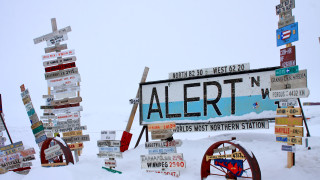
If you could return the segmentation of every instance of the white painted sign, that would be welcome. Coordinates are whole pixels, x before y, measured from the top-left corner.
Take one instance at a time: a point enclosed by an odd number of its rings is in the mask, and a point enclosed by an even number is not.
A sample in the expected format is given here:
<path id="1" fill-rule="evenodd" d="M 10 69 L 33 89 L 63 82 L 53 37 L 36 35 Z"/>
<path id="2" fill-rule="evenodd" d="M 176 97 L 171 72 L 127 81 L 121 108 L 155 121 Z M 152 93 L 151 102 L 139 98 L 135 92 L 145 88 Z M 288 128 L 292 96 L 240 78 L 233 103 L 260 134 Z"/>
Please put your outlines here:
<path id="1" fill-rule="evenodd" d="M 100 147 L 106 147 L 104 146 L 113 147 L 119 147 L 121 146 L 121 142 L 118 140 L 98 140 L 97 142 L 97 146 Z"/>
<path id="2" fill-rule="evenodd" d="M 147 155 L 142 155 L 140 156 L 141 162 L 152 161 L 166 161 L 170 160 L 168 161 L 177 160 L 183 160 L 183 154 L 181 153 L 172 153 L 168 154 L 163 154 Z"/>
<path id="3" fill-rule="evenodd" d="M 248 120 L 245 116 L 254 113 L 263 118 L 274 118 L 275 114 L 268 112 L 277 110 L 276 100 L 270 100 L 268 97 L 270 89 L 270 75 L 274 75 L 276 67 L 270 68 L 251 70 L 244 72 L 240 72 L 226 76 L 222 75 L 214 75 L 189 79 L 167 80 L 152 82 L 141 83 L 140 86 L 140 124 L 144 125 L 156 123 L 173 122 L 177 124 L 188 123 L 206 123 L 216 121 L 231 121 Z M 241 115 L 243 119 L 239 118 Z"/>
<path id="4" fill-rule="evenodd" d="M 57 35 L 65 34 L 71 31 L 71 27 L 69 26 L 66 27 L 61 29 L 60 29 L 57 31 L 50 33 L 34 39 L 34 44 L 37 44 L 43 41 L 46 41 Z"/>
<path id="5" fill-rule="evenodd" d="M 100 153 L 96 155 L 100 158 L 122 158 L 122 153 L 120 152 L 98 152 Z"/>
<path id="6" fill-rule="evenodd" d="M 170 141 L 158 141 L 146 142 L 145 144 L 145 148 L 148 149 L 158 148 L 169 147 L 180 147 L 182 145 L 182 141 L 180 140 L 174 140 Z"/>
<path id="7" fill-rule="evenodd" d="M 65 132 L 74 131 L 83 130 L 87 130 L 87 126 L 86 125 L 84 126 L 79 126 L 73 125 L 74 127 L 63 128 L 57 129 L 53 129 L 53 132 Z"/>
<path id="8" fill-rule="evenodd" d="M 51 92 L 54 96 L 55 95 L 66 93 L 76 92 L 80 91 L 80 86 L 72 86 L 68 87 L 68 86 L 62 89 L 59 89 L 55 90 L 57 89 L 51 90 Z"/>
<path id="9" fill-rule="evenodd" d="M 101 131 L 101 140 L 115 140 L 116 135 L 116 131 Z"/>
<path id="10" fill-rule="evenodd" d="M 78 112 L 73 113 L 61 114 L 57 115 L 57 119 L 60 121 L 70 120 L 74 120 L 80 118 L 80 113 Z"/>
<path id="11" fill-rule="evenodd" d="M 76 61 L 76 56 L 69 56 L 71 57 L 60 58 L 53 60 L 51 60 L 43 62 L 43 66 L 45 67 L 54 66 L 61 64 L 71 63 Z"/>
<path id="12" fill-rule="evenodd" d="M 69 56 L 73 55 L 75 54 L 75 50 L 65 50 L 67 51 L 63 51 L 54 53 L 49 53 L 42 56 L 43 61 L 44 60 L 47 60 L 60 57 Z"/>
<path id="13" fill-rule="evenodd" d="M 209 68 L 198 69 L 185 71 L 170 73 L 169 74 L 169 79 L 177 79 L 193 77 L 211 75 L 220 74 L 237 72 L 250 70 L 250 64 L 248 63 L 243 63 L 241 64 L 237 64 L 224 66 Z"/>
<path id="14" fill-rule="evenodd" d="M 76 112 L 83 111 L 83 107 L 81 106 L 78 106 L 74 107 L 70 107 L 66 108 L 54 109 L 51 111 L 55 114 L 60 114 L 71 113 Z"/>
<path id="15" fill-rule="evenodd" d="M 183 161 L 166 161 L 150 162 L 146 161 L 141 163 L 141 168 L 144 169 L 168 169 L 177 170 L 181 170 L 186 168 L 186 162 L 182 160 Z"/>
<path id="16" fill-rule="evenodd" d="M 194 132 L 198 132 L 215 131 L 220 131 L 239 130 L 259 129 L 269 129 L 269 122 L 268 120 L 265 120 L 261 121 L 244 121 L 224 122 L 219 122 L 207 124 L 206 123 L 202 124 L 178 124 L 175 130 L 172 131 L 175 133 Z"/>
<path id="17" fill-rule="evenodd" d="M 59 78 L 67 76 L 74 74 L 78 74 L 78 68 L 76 67 L 72 68 L 70 68 L 63 70 L 62 70 L 51 72 L 45 73 L 45 80 L 56 79 L 54 78 Z"/>
<path id="18" fill-rule="evenodd" d="M 165 154 L 172 153 L 176 153 L 176 147 L 170 147 L 168 148 L 164 148 L 150 149 L 148 150 L 149 154 Z"/>
<path id="19" fill-rule="evenodd" d="M 278 90 L 274 90 L 270 91 L 270 99 L 281 99 L 298 98 L 305 98 L 309 96 L 309 92 L 310 93 L 308 88 L 298 88 L 296 89 L 292 89 Z"/>
<path id="20" fill-rule="evenodd" d="M 79 82 L 81 82 L 81 79 L 79 74 L 73 74 L 75 75 L 65 76 L 67 77 L 58 78 L 47 80 L 48 87 L 60 86 L 65 85 L 73 84 Z"/>
<path id="21" fill-rule="evenodd" d="M 99 147 L 99 153 L 104 152 L 120 152 L 120 147 Z"/>
<path id="22" fill-rule="evenodd" d="M 111 160 L 105 159 L 105 166 L 110 167 L 116 167 L 117 166 L 116 161 L 117 160 Z"/>
<path id="23" fill-rule="evenodd" d="M 303 88 L 307 88 L 307 70 L 300 70 L 299 73 L 290 74 L 281 76 L 277 76 L 273 75 L 270 76 L 271 82 L 271 89 L 272 91 L 276 90 L 291 89 Z"/>
<path id="24" fill-rule="evenodd" d="M 297 106 L 298 104 L 297 100 L 295 99 L 280 99 L 279 104 L 281 107 L 286 106 L 286 107 L 291 106 Z"/>
<path id="25" fill-rule="evenodd" d="M 47 46 L 52 46 L 58 43 L 62 42 L 66 40 L 68 40 L 68 38 L 67 34 L 63 34 L 61 35 L 57 35 L 53 37 L 46 41 L 47 42 Z"/>
<path id="26" fill-rule="evenodd" d="M 130 99 L 129 102 L 131 104 L 139 104 L 139 98 L 134 98 L 136 99 Z"/>

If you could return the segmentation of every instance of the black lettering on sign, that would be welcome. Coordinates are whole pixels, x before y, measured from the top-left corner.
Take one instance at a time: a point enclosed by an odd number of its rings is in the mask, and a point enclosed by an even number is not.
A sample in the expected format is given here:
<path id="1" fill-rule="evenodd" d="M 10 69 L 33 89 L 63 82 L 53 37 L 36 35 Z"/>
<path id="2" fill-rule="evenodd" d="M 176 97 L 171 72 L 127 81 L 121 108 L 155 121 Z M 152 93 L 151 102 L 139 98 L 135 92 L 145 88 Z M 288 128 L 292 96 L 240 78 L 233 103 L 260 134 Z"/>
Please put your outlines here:
<path id="1" fill-rule="evenodd" d="M 269 89 L 267 88 L 265 89 L 261 88 L 262 99 L 265 99 L 267 95 L 269 98 Z"/>
<path id="2" fill-rule="evenodd" d="M 184 117 L 190 117 L 197 116 L 201 116 L 201 113 L 199 112 L 192 113 L 188 113 L 188 102 L 199 101 L 200 99 L 200 97 L 198 97 L 188 98 L 187 93 L 187 88 L 191 87 L 195 87 L 200 86 L 200 83 L 194 83 L 190 84 L 184 84 Z"/>
<path id="3" fill-rule="evenodd" d="M 210 104 L 214 107 L 215 110 L 218 115 L 222 115 L 217 105 L 217 104 L 219 101 L 221 97 L 222 91 L 221 85 L 217 82 L 216 81 L 212 81 L 210 82 L 204 82 L 203 87 L 203 91 L 204 95 L 203 99 L 204 105 L 204 116 L 207 116 L 207 105 Z M 213 100 L 208 101 L 207 98 L 207 86 L 209 86 L 210 85 L 215 85 L 217 88 L 218 89 L 218 93 L 217 97 Z"/>
<path id="4" fill-rule="evenodd" d="M 161 119 L 162 118 L 163 118 L 161 109 L 159 99 L 156 88 L 155 87 L 152 89 L 152 93 L 149 107 L 148 115 L 147 119 L 150 119 L 151 113 L 159 113 Z M 152 108 L 154 97 L 156 98 L 157 109 L 152 109 Z"/>
<path id="5" fill-rule="evenodd" d="M 256 80 L 254 77 L 251 77 L 251 87 L 254 87 L 254 84 L 259 87 L 260 87 L 260 75 L 259 77 L 258 75 Z"/>
<path id="6" fill-rule="evenodd" d="M 235 114 L 235 83 L 243 82 L 243 79 L 241 78 L 236 79 L 224 80 L 224 84 L 229 84 L 230 82 L 231 86 L 231 114 Z"/>
<path id="7" fill-rule="evenodd" d="M 169 102 L 168 98 L 169 100 L 168 93 L 168 86 L 165 86 L 165 99 L 166 113 L 166 118 L 170 118 L 181 117 L 181 114 L 169 114 L 169 105 L 168 100 Z"/>

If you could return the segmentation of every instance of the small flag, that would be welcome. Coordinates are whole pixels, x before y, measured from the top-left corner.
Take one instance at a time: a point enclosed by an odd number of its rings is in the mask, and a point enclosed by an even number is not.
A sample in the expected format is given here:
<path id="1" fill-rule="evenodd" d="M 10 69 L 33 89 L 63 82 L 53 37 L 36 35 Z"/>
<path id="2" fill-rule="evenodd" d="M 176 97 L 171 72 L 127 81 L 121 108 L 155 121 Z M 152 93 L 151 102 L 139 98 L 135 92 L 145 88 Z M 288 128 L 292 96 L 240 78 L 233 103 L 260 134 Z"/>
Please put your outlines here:
<path id="1" fill-rule="evenodd" d="M 284 40 L 290 38 L 291 32 L 291 30 L 287 30 L 282 32 L 281 33 L 281 40 Z"/>

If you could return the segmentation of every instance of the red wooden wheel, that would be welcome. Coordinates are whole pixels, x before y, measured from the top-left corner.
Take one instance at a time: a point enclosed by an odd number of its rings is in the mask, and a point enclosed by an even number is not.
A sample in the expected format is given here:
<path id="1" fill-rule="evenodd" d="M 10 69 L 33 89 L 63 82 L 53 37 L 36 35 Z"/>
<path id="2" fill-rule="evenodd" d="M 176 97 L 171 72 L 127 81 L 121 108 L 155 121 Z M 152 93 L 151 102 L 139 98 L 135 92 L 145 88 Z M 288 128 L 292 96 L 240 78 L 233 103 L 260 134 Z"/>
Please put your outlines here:
<path id="1" fill-rule="evenodd" d="M 242 179 L 246 179 L 261 180 L 261 172 L 257 160 L 252 152 L 248 152 L 240 145 L 232 141 L 220 141 L 210 146 L 204 155 L 202 162 L 201 169 L 201 179 L 203 180 L 209 178 L 208 175 L 212 179 L 235 179 L 239 180 Z M 240 159 L 235 160 L 231 157 L 224 157 L 227 155 L 234 154 L 232 153 L 239 154 L 243 154 Z M 207 156 L 212 158 L 219 156 L 225 158 L 211 159 L 207 160 Z M 234 146 L 234 149 L 224 149 L 230 146 Z M 217 151 L 220 150 L 220 152 Z"/>

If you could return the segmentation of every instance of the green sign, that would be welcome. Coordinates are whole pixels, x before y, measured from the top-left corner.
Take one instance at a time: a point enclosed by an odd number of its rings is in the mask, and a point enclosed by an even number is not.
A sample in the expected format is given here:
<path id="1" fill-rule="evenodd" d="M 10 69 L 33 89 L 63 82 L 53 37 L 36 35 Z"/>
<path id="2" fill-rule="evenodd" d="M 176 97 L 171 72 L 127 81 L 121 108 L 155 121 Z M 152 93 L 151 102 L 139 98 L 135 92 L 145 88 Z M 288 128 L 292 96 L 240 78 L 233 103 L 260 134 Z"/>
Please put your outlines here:
<path id="1" fill-rule="evenodd" d="M 299 70 L 298 66 L 293 66 L 289 67 L 278 69 L 275 70 L 275 75 L 278 76 L 286 75 L 291 74 L 298 73 L 299 71 Z"/>
<path id="2" fill-rule="evenodd" d="M 34 135 L 35 134 L 36 134 L 43 130 L 44 130 L 44 129 L 43 125 L 40 125 L 40 126 L 32 130 Z"/>
<path id="3" fill-rule="evenodd" d="M 104 169 L 108 171 L 113 173 L 117 173 L 122 174 L 122 172 L 115 170 L 104 167 L 101 167 Z"/>

